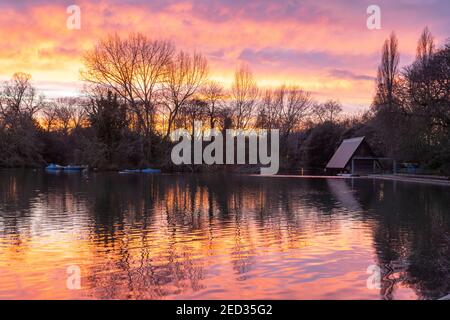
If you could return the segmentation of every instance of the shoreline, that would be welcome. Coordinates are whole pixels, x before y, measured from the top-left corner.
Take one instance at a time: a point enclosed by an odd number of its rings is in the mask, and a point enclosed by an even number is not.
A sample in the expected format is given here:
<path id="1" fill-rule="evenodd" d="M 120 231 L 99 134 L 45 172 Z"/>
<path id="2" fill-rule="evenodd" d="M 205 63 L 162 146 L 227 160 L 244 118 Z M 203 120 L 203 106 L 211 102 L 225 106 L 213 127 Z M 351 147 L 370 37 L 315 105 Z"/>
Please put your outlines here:
<path id="1" fill-rule="evenodd" d="M 250 174 L 231 172 L 227 173 L 231 175 L 241 175 L 254 177 L 271 178 L 285 178 L 308 179 L 375 179 L 389 181 L 394 181 L 442 186 L 450 187 L 450 178 L 443 176 L 431 176 L 429 175 L 425 176 L 396 174 L 398 175 L 391 174 L 381 175 L 383 174 L 371 175 L 349 176 L 303 175 L 284 174 L 274 175 Z M 215 174 L 218 172 L 183 172 L 174 171 L 172 172 L 168 172 L 154 173 L 157 174 Z M 16 170 L 28 170 L 37 171 L 40 169 L 34 168 L 0 168 L 1 171 Z M 119 171 L 111 170 L 98 170 L 91 173 L 115 173 L 119 174 Z M 224 172 L 220 173 L 224 175 Z"/>
<path id="2" fill-rule="evenodd" d="M 387 175 L 375 175 L 353 176 L 329 176 L 295 175 L 263 175 L 253 174 L 250 176 L 269 177 L 289 178 L 326 179 L 374 179 L 390 181 L 394 181 L 426 184 L 433 185 L 446 186 L 450 187 L 450 180 L 447 180 L 448 178 L 440 176 L 436 176 L 436 179 L 429 176 L 424 177 L 416 176 L 411 176 L 395 175 L 391 174 Z"/>

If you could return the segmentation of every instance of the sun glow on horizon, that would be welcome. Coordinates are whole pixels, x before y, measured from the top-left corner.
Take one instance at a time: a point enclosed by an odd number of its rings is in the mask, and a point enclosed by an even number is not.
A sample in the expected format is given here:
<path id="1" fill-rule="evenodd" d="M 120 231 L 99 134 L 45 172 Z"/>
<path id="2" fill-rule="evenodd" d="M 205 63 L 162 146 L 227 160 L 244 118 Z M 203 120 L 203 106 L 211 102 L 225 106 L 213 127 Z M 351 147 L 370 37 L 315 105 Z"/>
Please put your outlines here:
<path id="1" fill-rule="evenodd" d="M 25 72 L 31 74 L 35 85 L 47 96 L 52 97 L 79 95 L 82 85 L 79 71 L 83 68 L 82 57 L 84 52 L 93 47 L 95 43 L 109 34 L 117 33 L 123 37 L 132 32 L 139 32 L 156 39 L 169 39 L 180 49 L 199 52 L 207 57 L 210 69 L 210 78 L 220 82 L 229 87 L 233 79 L 234 70 L 242 63 L 249 65 L 259 86 L 263 88 L 278 86 L 284 84 L 295 84 L 312 93 L 315 99 L 321 101 L 329 99 L 339 100 L 347 110 L 362 110 L 370 105 L 374 90 L 374 80 L 382 43 L 392 30 L 396 32 L 400 42 L 401 64 L 407 64 L 413 59 L 418 35 L 427 24 L 440 44 L 447 38 L 450 22 L 440 14 L 450 6 L 444 1 L 437 1 L 431 6 L 410 3 L 397 6 L 387 1 L 379 1 L 383 17 L 381 30 L 368 30 L 366 26 L 366 9 L 369 2 L 363 1 L 359 4 L 350 4 L 344 0 L 325 4 L 310 0 L 290 3 L 267 1 L 241 4 L 223 1 L 171 1 L 167 3 L 158 2 L 130 1 L 124 4 L 114 0 L 102 0 L 97 3 L 81 0 L 78 4 L 81 9 L 81 30 L 67 30 L 67 3 L 49 1 L 45 3 L 32 1 L 19 4 L 9 3 L 1 4 L 0 37 L 5 40 L 0 47 L 0 80 L 7 80 L 16 72 Z"/>

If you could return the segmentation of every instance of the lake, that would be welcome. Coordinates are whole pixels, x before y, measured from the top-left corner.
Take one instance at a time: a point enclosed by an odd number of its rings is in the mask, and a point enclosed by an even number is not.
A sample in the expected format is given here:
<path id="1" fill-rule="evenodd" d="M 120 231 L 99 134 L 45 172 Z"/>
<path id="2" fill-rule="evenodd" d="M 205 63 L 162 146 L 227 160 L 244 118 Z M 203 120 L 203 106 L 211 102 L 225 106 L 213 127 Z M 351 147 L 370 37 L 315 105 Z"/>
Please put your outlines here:
<path id="1" fill-rule="evenodd" d="M 235 175 L 164 175 L 122 175 L 111 173 L 97 173 L 86 179 L 80 174 L 55 174 L 29 170 L 1 170 L 0 175 L 0 299 L 435 299 L 450 293 L 450 187 L 359 178 L 344 179 L 268 177 Z"/>

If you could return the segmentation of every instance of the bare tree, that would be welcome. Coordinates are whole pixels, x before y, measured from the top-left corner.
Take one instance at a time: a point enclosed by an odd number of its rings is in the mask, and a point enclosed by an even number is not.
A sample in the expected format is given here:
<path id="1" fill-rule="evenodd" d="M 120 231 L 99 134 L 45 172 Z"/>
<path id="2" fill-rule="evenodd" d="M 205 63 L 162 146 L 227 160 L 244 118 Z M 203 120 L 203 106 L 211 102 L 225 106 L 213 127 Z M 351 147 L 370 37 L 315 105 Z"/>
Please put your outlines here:
<path id="1" fill-rule="evenodd" d="M 257 125 L 267 129 L 280 129 L 282 135 L 288 135 L 294 130 L 298 128 L 302 120 L 310 111 L 312 103 L 311 97 L 309 92 L 305 91 L 294 85 L 292 86 L 283 85 L 276 89 L 267 89 L 264 93 L 259 106 L 259 111 Z"/>
<path id="2" fill-rule="evenodd" d="M 435 50 L 433 37 L 426 27 L 418 41 L 417 52 L 417 59 L 412 65 L 405 67 L 402 73 L 404 81 L 405 108 L 406 113 L 410 116 L 420 118 L 422 122 L 428 121 L 430 126 L 434 128 L 434 134 L 438 133 L 441 129 L 449 126 L 450 122 L 450 110 L 449 106 L 450 92 L 449 72 L 450 68 L 449 58 L 450 48 L 448 44 L 442 48 Z M 428 137 L 434 135 L 430 133 Z"/>
<path id="3" fill-rule="evenodd" d="M 329 100 L 324 103 L 317 103 L 312 106 L 312 117 L 315 122 L 321 123 L 330 122 L 334 122 L 339 119 L 339 117 L 343 110 L 342 106 L 338 101 L 334 100 Z"/>
<path id="4" fill-rule="evenodd" d="M 221 84 L 215 81 L 209 81 L 201 90 L 201 95 L 206 103 L 207 109 L 207 114 L 209 121 L 210 128 L 213 129 L 215 128 L 223 103 L 224 98 L 226 97 L 224 88 Z"/>
<path id="5" fill-rule="evenodd" d="M 99 42 L 94 49 L 86 53 L 84 59 L 85 69 L 81 74 L 84 80 L 96 86 L 102 86 L 115 93 L 127 103 L 136 116 L 138 127 L 148 136 L 153 129 L 155 120 L 156 97 L 157 91 L 161 89 L 161 83 L 166 77 L 168 66 L 173 56 L 174 48 L 170 42 L 165 41 L 151 40 L 141 34 L 132 34 L 126 39 L 122 39 L 117 35 L 110 36 L 106 39 Z"/>
<path id="6" fill-rule="evenodd" d="M 47 132 L 54 130 L 54 129 L 57 124 L 57 105 L 53 102 L 51 103 L 46 103 L 42 109 L 41 112 L 41 122 Z"/>
<path id="7" fill-rule="evenodd" d="M 33 119 L 34 115 L 43 107 L 43 97 L 38 97 L 35 89 L 31 84 L 31 75 L 24 73 L 15 73 L 10 81 L 5 82 L 0 98 L 0 111 L 3 121 L 10 122 L 18 121 L 24 118 Z"/>
<path id="8" fill-rule="evenodd" d="M 165 137 L 167 138 L 171 132 L 175 120 L 181 108 L 183 108 L 199 89 L 207 78 L 208 70 L 207 59 L 200 54 L 196 53 L 191 55 L 183 51 L 180 51 L 171 62 L 168 67 L 164 83 L 163 98 L 162 102 L 167 112 L 167 129 Z"/>
<path id="9" fill-rule="evenodd" d="M 278 108 L 281 110 L 280 115 L 280 120 L 281 128 L 280 126 L 281 135 L 286 137 L 290 135 L 294 130 L 299 128 L 301 122 L 308 113 L 312 105 L 311 94 L 297 86 L 289 86 L 283 85 L 275 91 L 275 102 Z"/>
<path id="10" fill-rule="evenodd" d="M 421 63 L 427 63 L 427 62 L 432 56 L 435 50 L 434 39 L 433 35 L 431 33 L 428 28 L 429 27 L 425 27 L 420 37 L 417 46 L 416 60 L 423 62 Z"/>
<path id="11" fill-rule="evenodd" d="M 72 120 L 73 128 L 81 128 L 87 125 L 87 112 L 86 107 L 87 101 L 84 101 L 80 99 L 77 99 L 77 103 L 74 107 L 72 115 Z"/>
<path id="12" fill-rule="evenodd" d="M 390 157 L 398 157 L 402 153 L 397 142 L 406 136 L 404 116 L 405 111 L 404 107 L 403 80 L 398 68 L 399 60 L 398 41 L 393 31 L 390 36 L 385 42 L 382 49 L 381 63 L 378 69 L 376 93 L 372 107 L 375 117 L 374 122 L 380 138 L 383 142 L 384 148 L 383 152 Z"/>
<path id="13" fill-rule="evenodd" d="M 70 127 L 70 122 L 72 117 L 71 112 L 71 111 L 68 107 L 64 106 L 60 106 L 57 110 L 57 116 L 58 126 L 61 131 L 66 135 L 69 133 Z"/>
<path id="14" fill-rule="evenodd" d="M 258 113 L 256 122 L 256 126 L 260 128 L 269 129 L 279 129 L 281 125 L 281 110 L 276 102 L 275 93 L 273 89 L 266 89 L 263 94 L 261 101 L 258 105 Z"/>
<path id="15" fill-rule="evenodd" d="M 207 103 L 203 100 L 197 98 L 193 98 L 188 100 L 186 104 L 180 109 L 178 116 L 179 123 L 182 127 L 186 128 L 190 128 L 192 136 L 194 136 L 195 121 L 203 121 L 208 115 L 208 107 Z"/>
<path id="16" fill-rule="evenodd" d="M 87 113 L 84 101 L 80 98 L 72 97 L 63 97 L 56 100 L 55 106 L 55 110 L 57 121 L 58 130 L 59 128 L 64 134 L 68 134 L 71 129 L 82 127 L 87 120 Z"/>
<path id="17" fill-rule="evenodd" d="M 377 80 L 377 87 L 376 104 L 380 106 L 385 105 L 391 106 L 394 102 L 396 87 L 398 82 L 397 81 L 399 73 L 398 68 L 399 61 L 398 42 L 397 38 L 394 32 L 392 32 L 389 38 L 385 42 L 382 49 L 382 56 L 381 63 L 378 69 Z"/>
<path id="18" fill-rule="evenodd" d="M 259 94 L 259 90 L 255 81 L 253 75 L 248 66 L 243 65 L 236 70 L 231 90 L 231 106 L 235 123 L 234 124 L 236 128 L 243 129 L 247 129 L 251 123 L 253 117 Z"/>
<path id="19" fill-rule="evenodd" d="M 43 97 L 38 95 L 31 83 L 31 75 L 23 73 L 15 73 L 10 81 L 5 82 L 3 88 L 0 93 L 0 133 L 2 136 L 0 140 L 0 165 L 13 166 L 23 166 L 41 163 L 42 159 L 40 151 L 40 144 L 37 137 L 38 129 L 38 122 L 36 118 L 37 113 L 45 103 Z"/>
<path id="20" fill-rule="evenodd" d="M 259 109 L 256 124 L 259 128 L 268 129 L 278 129 L 280 132 L 280 152 L 285 159 L 289 158 L 289 153 L 294 150 L 290 148 L 289 139 L 292 133 L 302 129 L 302 124 L 310 113 L 312 105 L 311 94 L 295 85 L 283 85 L 275 89 L 269 89 L 265 91 L 259 104 Z"/>

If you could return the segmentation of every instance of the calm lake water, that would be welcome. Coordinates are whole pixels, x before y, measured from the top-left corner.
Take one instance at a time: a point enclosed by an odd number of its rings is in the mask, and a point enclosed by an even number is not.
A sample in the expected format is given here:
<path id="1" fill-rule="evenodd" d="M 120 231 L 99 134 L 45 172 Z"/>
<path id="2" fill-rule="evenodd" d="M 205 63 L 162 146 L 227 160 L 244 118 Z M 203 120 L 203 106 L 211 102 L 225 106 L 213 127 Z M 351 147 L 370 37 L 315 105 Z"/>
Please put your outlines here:
<path id="1" fill-rule="evenodd" d="M 5 171 L 0 171 L 0 299 L 51 299 L 292 299 L 434 299 L 450 293 L 450 188 L 420 184 L 362 179 L 353 180 L 211 175 L 138 175 L 94 174 L 88 181 L 79 174 L 53 174 L 30 171 Z M 380 266 L 381 273 L 380 289 L 367 287 L 367 279 L 373 275 L 366 271 L 372 265 Z M 79 267 L 81 277 L 81 290 L 68 289 L 67 284 Z"/>

